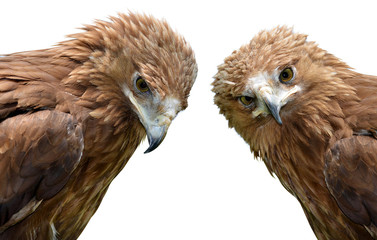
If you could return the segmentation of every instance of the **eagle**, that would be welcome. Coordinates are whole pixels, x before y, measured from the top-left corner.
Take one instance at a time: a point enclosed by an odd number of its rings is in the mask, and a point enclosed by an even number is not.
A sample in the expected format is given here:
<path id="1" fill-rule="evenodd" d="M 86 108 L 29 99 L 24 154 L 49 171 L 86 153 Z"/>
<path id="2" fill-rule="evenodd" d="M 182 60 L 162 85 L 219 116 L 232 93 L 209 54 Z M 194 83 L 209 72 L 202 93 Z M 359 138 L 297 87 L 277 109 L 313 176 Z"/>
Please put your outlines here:
<path id="1" fill-rule="evenodd" d="M 213 82 L 214 101 L 227 120 L 230 128 L 234 128 L 239 135 L 248 143 L 254 156 L 262 159 L 271 174 L 277 176 L 281 183 L 299 202 L 317 239 L 370 239 L 377 238 L 377 150 L 377 77 L 358 73 L 337 57 L 320 48 L 315 42 L 306 40 L 308 35 L 297 33 L 290 27 L 280 26 L 273 29 L 259 32 L 249 43 L 242 46 L 225 59 L 218 69 Z"/>
<path id="2" fill-rule="evenodd" d="M 0 239 L 20 239 L 24 240 L 49 239 L 77 239 L 99 206 L 111 182 L 123 168 L 143 139 L 147 137 L 149 144 L 146 153 L 154 151 L 164 139 L 170 124 L 177 114 L 188 106 L 187 100 L 197 74 L 197 66 L 193 50 L 183 37 L 174 31 L 165 20 L 158 20 L 150 15 L 131 13 L 120 14 L 107 20 L 97 20 L 91 25 L 86 25 L 77 33 L 69 35 L 66 40 L 49 49 L 30 51 L 0 55 Z"/>

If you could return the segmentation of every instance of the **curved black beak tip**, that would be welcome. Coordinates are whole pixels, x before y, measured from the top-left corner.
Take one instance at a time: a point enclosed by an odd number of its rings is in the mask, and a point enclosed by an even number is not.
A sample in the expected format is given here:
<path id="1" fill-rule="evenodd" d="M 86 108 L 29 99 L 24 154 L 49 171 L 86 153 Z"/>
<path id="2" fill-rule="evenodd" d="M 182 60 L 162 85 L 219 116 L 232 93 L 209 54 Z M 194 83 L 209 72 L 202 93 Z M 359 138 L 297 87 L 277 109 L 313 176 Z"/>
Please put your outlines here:
<path id="1" fill-rule="evenodd" d="M 265 101 L 267 106 L 270 111 L 272 115 L 275 119 L 278 124 L 281 125 L 282 125 L 282 121 L 279 114 L 280 108 L 280 107 L 268 101 Z"/>
<path id="2" fill-rule="evenodd" d="M 151 138 L 148 137 L 149 145 L 148 149 L 144 152 L 144 154 L 149 153 L 156 149 L 161 143 L 162 141 L 161 139 Z"/>
<path id="3" fill-rule="evenodd" d="M 278 113 L 277 115 L 272 114 L 276 121 L 279 125 L 282 125 L 282 121 Z"/>
<path id="4" fill-rule="evenodd" d="M 164 139 L 166 135 L 166 126 L 164 126 L 160 128 L 159 127 L 158 131 L 154 131 L 153 133 L 149 132 L 147 132 L 147 134 L 149 145 L 148 149 L 144 152 L 144 154 L 149 153 L 156 149 L 162 142 Z"/>

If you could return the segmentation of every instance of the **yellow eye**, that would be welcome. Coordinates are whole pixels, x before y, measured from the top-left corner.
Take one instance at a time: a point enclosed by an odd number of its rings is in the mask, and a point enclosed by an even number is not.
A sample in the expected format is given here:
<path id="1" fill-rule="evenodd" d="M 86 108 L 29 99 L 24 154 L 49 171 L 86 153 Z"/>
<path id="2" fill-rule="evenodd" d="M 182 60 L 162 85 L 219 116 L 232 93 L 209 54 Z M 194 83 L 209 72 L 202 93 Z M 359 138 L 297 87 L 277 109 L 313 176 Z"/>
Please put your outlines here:
<path id="1" fill-rule="evenodd" d="M 248 96 L 241 96 L 239 99 L 242 104 L 247 107 L 251 106 L 253 103 L 253 98 Z"/>
<path id="2" fill-rule="evenodd" d="M 294 75 L 293 70 L 290 68 L 286 68 L 280 73 L 279 78 L 280 82 L 285 83 L 287 83 L 293 79 Z"/>
<path id="3" fill-rule="evenodd" d="M 142 77 L 138 77 L 136 80 L 136 87 L 139 91 L 144 93 L 145 92 L 149 91 L 149 88 L 146 82 Z"/>

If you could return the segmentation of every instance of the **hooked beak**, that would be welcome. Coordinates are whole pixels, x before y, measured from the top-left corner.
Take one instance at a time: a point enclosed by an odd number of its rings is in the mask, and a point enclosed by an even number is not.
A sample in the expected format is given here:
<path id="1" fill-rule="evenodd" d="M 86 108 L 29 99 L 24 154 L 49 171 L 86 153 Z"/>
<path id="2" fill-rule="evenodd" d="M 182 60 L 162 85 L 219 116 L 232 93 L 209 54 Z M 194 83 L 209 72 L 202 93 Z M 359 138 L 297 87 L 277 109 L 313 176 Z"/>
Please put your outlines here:
<path id="1" fill-rule="evenodd" d="M 174 114 L 170 112 L 164 112 L 164 113 L 154 118 L 148 118 L 150 117 L 145 118 L 141 121 L 146 131 L 149 144 L 149 145 L 148 149 L 143 153 L 149 153 L 156 149 L 162 142 L 164 139 L 167 133 L 169 127 L 176 114 L 174 111 Z"/>
<path id="2" fill-rule="evenodd" d="M 148 105 L 149 104 L 140 105 L 137 101 L 132 94 L 129 94 L 131 102 L 135 106 L 138 117 L 146 132 L 149 144 L 148 149 L 143 153 L 149 153 L 156 149 L 160 145 L 164 139 L 167 133 L 169 127 L 172 121 L 175 117 L 179 111 L 180 105 L 180 101 L 173 98 L 167 98 L 160 104 L 158 104 L 162 106 L 158 114 L 155 110 L 159 108 L 159 106 L 154 105 L 155 103 Z"/>
<path id="3" fill-rule="evenodd" d="M 271 114 L 275 119 L 278 124 L 281 125 L 282 125 L 282 121 L 280 115 L 279 115 L 281 107 L 280 103 L 276 101 L 273 100 L 275 100 L 271 95 L 267 95 L 263 97 L 263 99 Z"/>
<path id="4" fill-rule="evenodd" d="M 144 153 L 149 153 L 156 149 L 160 145 L 164 139 L 167 133 L 169 127 L 172 121 L 180 110 L 181 106 L 181 102 L 177 99 L 170 97 L 166 98 L 162 101 L 156 96 L 152 96 L 152 101 L 150 98 L 139 103 L 132 93 L 126 84 L 122 88 L 124 93 L 129 99 L 135 108 L 134 111 L 137 115 L 146 132 L 149 144 L 149 146 Z"/>
<path id="5" fill-rule="evenodd" d="M 266 116 L 269 114 L 271 114 L 279 125 L 282 125 L 282 120 L 280 116 L 280 112 L 283 107 L 290 101 L 294 99 L 294 95 L 301 91 L 301 87 L 298 85 L 284 85 L 279 83 L 278 78 L 279 74 L 278 72 L 274 72 L 271 74 L 264 72 L 256 76 L 249 79 L 252 91 L 257 99 L 256 103 L 256 107 L 252 114 L 254 118 L 260 115 Z"/>
<path id="6" fill-rule="evenodd" d="M 290 101 L 291 100 L 293 95 L 300 91 L 300 87 L 296 85 L 290 89 L 277 91 L 275 89 L 269 88 L 262 89 L 259 94 L 259 98 L 264 104 L 262 103 L 260 108 L 262 109 L 261 112 L 263 112 L 270 113 L 274 118 L 279 125 L 282 125 L 282 120 L 280 116 L 280 111 L 282 107 L 286 105 L 286 103 Z"/>
<path id="7" fill-rule="evenodd" d="M 147 136 L 149 144 L 149 146 L 147 150 L 143 153 L 148 153 L 153 151 L 154 150 L 161 144 L 165 137 L 167 132 L 168 126 L 166 125 L 160 125 L 162 126 L 157 125 L 153 125 L 146 130 L 147 132 Z"/>

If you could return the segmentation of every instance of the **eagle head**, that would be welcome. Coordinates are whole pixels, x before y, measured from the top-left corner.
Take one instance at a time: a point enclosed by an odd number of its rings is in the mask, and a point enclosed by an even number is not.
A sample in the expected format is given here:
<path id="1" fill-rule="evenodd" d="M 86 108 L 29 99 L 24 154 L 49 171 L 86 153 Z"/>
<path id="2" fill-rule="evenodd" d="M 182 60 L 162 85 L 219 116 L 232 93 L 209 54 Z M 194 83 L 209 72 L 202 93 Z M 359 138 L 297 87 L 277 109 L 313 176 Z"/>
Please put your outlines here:
<path id="1" fill-rule="evenodd" d="M 130 13 L 126 15 L 120 13 L 118 17 L 110 17 L 110 21 L 96 21 L 94 25 L 86 25 L 82 33 L 70 35 L 73 40 L 61 43 L 65 50 L 64 54 L 79 62 L 85 62 L 82 67 L 71 74 L 82 82 L 87 81 L 87 85 L 94 85 L 101 95 L 95 99 L 99 102 L 107 100 L 104 111 L 96 110 L 92 112 L 91 116 L 113 121 L 115 126 L 119 126 L 123 123 L 132 120 L 129 115 L 134 115 L 139 121 L 145 130 L 150 146 L 144 153 L 150 152 L 157 148 L 163 140 L 172 121 L 178 113 L 187 107 L 187 98 L 196 78 L 197 72 L 197 66 L 193 51 L 184 38 L 173 31 L 166 21 L 158 20 L 151 16 Z M 88 73 L 89 79 L 81 79 L 80 72 Z"/>
<path id="2" fill-rule="evenodd" d="M 314 126 L 332 113 L 332 107 L 339 111 L 339 105 L 333 100 L 341 96 L 354 95 L 354 90 L 345 84 L 342 79 L 344 70 L 349 68 L 346 64 L 317 46 L 314 42 L 309 42 L 306 35 L 293 32 L 292 28 L 278 27 L 270 31 L 262 31 L 253 38 L 249 44 L 244 45 L 225 59 L 223 64 L 218 66 L 218 72 L 215 76 L 212 90 L 215 94 L 214 101 L 219 107 L 221 112 L 228 119 L 230 127 L 234 127 L 239 134 L 250 144 L 252 149 L 259 151 L 267 141 L 271 146 L 279 141 L 284 134 L 290 135 L 288 129 L 296 129 L 298 125 L 308 124 Z M 332 127 L 326 126 L 321 126 L 321 132 Z"/>

